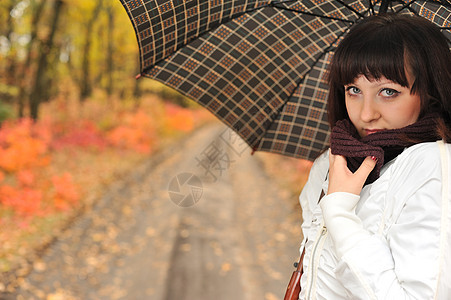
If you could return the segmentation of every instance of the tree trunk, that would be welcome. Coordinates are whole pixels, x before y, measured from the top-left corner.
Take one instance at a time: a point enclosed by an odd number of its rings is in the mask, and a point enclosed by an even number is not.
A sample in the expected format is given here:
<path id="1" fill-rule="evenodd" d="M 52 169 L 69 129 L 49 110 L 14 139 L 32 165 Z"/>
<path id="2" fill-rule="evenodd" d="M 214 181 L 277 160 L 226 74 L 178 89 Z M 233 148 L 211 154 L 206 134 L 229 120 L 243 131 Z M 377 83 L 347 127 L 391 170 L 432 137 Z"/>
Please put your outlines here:
<path id="1" fill-rule="evenodd" d="M 7 21 L 6 34 L 5 34 L 10 44 L 10 48 L 7 61 L 8 61 L 6 72 L 7 76 L 7 84 L 10 85 L 15 85 L 16 83 L 16 57 L 14 48 L 14 44 L 12 39 L 12 35 L 14 31 L 14 22 L 12 18 L 11 13 L 9 13 L 8 16 Z M 11 12 L 14 8 L 16 4 L 17 0 L 10 0 L 8 4 L 8 11 Z"/>
<path id="2" fill-rule="evenodd" d="M 90 59 L 93 27 L 102 6 L 102 0 L 97 0 L 97 4 L 93 12 L 86 25 L 85 38 L 86 38 L 85 43 L 83 49 L 82 74 L 80 86 L 80 99 L 82 102 L 88 97 L 92 94 L 91 68 L 91 61 Z"/>
<path id="3" fill-rule="evenodd" d="M 61 13 L 61 9 L 63 5 L 63 0 L 54 0 L 53 7 L 51 15 L 51 26 L 49 35 L 45 41 L 41 43 L 38 60 L 38 64 L 35 76 L 35 81 L 29 98 L 30 116 L 35 120 L 37 120 L 39 115 L 39 106 L 43 99 L 45 82 L 47 82 L 46 76 L 47 76 L 46 72 L 48 65 L 48 57 L 53 47 L 54 43 L 54 38 L 58 25 L 59 20 Z"/>
<path id="4" fill-rule="evenodd" d="M 114 43 L 114 27 L 115 23 L 113 9 L 111 6 L 108 6 L 107 11 L 108 18 L 107 39 L 107 51 L 106 62 L 107 82 L 106 86 L 107 96 L 111 96 L 113 92 L 113 77 L 114 67 L 113 63 Z"/>
<path id="5" fill-rule="evenodd" d="M 19 88 L 18 101 L 18 117 L 20 118 L 24 117 L 25 101 L 24 101 L 28 94 L 27 76 L 26 76 L 29 72 L 33 50 L 35 46 L 36 42 L 37 35 L 38 29 L 38 22 L 42 12 L 47 0 L 43 0 L 39 2 L 32 1 L 31 6 L 35 8 L 33 8 L 33 15 L 31 23 L 30 41 L 28 42 L 26 53 L 27 53 L 25 61 L 18 75 Z"/>

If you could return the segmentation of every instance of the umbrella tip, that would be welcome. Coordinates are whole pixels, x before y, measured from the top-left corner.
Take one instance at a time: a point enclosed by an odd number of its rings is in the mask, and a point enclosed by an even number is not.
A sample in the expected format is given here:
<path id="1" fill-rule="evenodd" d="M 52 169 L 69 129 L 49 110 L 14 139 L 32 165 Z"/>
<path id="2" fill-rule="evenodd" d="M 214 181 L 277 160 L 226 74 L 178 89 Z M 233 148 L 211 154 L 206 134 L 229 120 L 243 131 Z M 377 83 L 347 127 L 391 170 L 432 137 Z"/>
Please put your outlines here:
<path id="1" fill-rule="evenodd" d="M 138 79 L 142 77 L 142 74 L 141 73 L 135 76 L 137 77 L 134 78 Z"/>

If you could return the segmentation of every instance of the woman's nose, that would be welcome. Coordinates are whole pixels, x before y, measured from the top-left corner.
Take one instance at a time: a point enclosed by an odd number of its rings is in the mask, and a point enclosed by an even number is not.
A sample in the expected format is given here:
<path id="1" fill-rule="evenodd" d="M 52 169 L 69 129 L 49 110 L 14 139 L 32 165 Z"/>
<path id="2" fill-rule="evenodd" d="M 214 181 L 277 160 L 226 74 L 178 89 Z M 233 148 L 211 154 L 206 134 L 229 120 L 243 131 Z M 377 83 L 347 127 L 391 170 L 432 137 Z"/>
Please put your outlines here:
<path id="1" fill-rule="evenodd" d="M 375 104 L 373 99 L 369 99 L 367 98 L 362 102 L 362 106 L 360 116 L 361 120 L 368 123 L 372 121 L 377 120 L 380 116 L 380 114 L 377 108 L 377 105 Z"/>

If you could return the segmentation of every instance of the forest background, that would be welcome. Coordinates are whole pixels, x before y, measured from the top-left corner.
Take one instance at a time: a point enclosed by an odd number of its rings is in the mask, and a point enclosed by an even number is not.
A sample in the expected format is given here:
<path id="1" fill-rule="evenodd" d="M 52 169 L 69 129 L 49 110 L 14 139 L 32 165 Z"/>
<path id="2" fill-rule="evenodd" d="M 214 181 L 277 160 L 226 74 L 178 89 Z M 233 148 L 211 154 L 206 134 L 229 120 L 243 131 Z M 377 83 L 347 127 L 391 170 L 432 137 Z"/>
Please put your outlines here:
<path id="1" fill-rule="evenodd" d="M 44 248 L 77 216 L 90 208 L 108 184 L 118 179 L 157 151 L 199 127 L 215 120 L 211 114 L 176 92 L 154 81 L 147 79 L 136 80 L 135 75 L 139 73 L 138 47 L 130 20 L 118 0 L 1 0 L 0 5 L 0 244 L 0 275 L 19 269 Z M 288 179 L 284 183 L 296 194 L 310 164 L 299 160 L 293 161 L 274 155 L 264 161 L 273 176 Z M 5 289 L 0 280 L 0 290 Z"/>

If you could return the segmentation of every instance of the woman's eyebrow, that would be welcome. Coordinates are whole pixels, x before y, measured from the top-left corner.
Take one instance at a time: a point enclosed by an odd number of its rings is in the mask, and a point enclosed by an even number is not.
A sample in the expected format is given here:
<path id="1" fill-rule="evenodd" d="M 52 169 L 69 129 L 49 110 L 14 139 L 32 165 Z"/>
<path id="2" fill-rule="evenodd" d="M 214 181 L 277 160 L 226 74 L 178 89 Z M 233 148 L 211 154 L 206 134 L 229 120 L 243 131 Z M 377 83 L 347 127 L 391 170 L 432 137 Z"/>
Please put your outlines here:
<path id="1" fill-rule="evenodd" d="M 387 84 L 400 85 L 400 84 L 390 80 L 386 79 L 382 80 L 372 81 L 374 82 L 376 86 L 382 86 Z"/>

